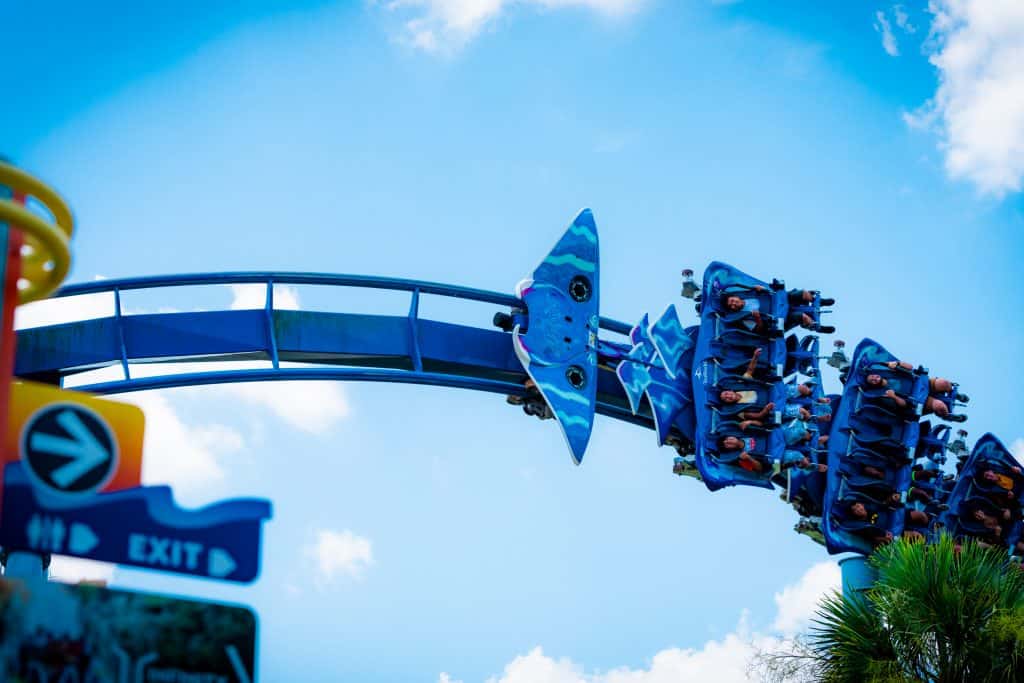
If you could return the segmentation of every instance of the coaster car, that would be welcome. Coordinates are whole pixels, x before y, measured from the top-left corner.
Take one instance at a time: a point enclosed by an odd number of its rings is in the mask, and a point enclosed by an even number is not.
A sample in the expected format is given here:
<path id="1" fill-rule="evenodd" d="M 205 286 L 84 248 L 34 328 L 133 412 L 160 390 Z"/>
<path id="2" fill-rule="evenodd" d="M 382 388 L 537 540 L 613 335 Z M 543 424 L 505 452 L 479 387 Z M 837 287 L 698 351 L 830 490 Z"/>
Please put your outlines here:
<path id="1" fill-rule="evenodd" d="M 1019 521 L 1021 517 L 1021 499 L 1024 494 L 1024 476 L 1017 461 L 997 438 L 990 433 L 982 436 L 975 445 L 971 454 L 964 463 L 947 501 L 949 508 L 943 515 L 943 524 L 953 536 L 979 539 L 990 543 L 997 542 L 1001 545 L 1008 545 L 1015 533 L 1019 537 Z M 992 521 L 979 520 L 974 517 L 977 512 L 998 522 L 999 532 L 994 533 Z M 1005 518 L 1003 510 L 1009 510 L 1009 519 Z"/>
<path id="2" fill-rule="evenodd" d="M 876 342 L 866 338 L 855 349 L 842 396 L 833 410 L 828 447 L 828 481 L 824 503 L 823 532 L 829 553 L 852 552 L 870 554 L 880 537 L 878 530 L 897 537 L 903 529 L 903 515 L 880 515 L 874 526 L 879 528 L 865 531 L 842 513 L 843 496 L 849 493 L 858 493 L 846 477 L 866 464 L 882 471 L 885 485 L 902 500 L 910 487 L 912 457 L 920 432 L 916 418 L 889 409 L 871 400 L 895 385 L 881 386 L 879 380 L 868 376 L 878 374 L 886 380 L 899 381 L 897 393 L 922 405 L 927 393 L 927 374 L 920 371 L 907 371 L 898 364 L 898 359 Z M 872 487 L 868 482 L 856 479 L 854 484 Z"/>

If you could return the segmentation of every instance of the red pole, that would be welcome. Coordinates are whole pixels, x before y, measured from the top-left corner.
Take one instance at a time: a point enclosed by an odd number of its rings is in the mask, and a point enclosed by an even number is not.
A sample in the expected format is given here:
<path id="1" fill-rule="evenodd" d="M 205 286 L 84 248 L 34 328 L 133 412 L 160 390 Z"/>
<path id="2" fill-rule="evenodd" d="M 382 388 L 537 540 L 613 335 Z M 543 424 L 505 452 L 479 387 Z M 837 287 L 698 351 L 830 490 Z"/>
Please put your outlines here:
<path id="1" fill-rule="evenodd" d="M 24 241 L 21 232 L 8 225 L 3 227 L 0 237 L 0 254 L 3 258 L 0 299 L 0 362 L 0 429 L 6 429 L 8 422 L 8 411 L 10 388 L 13 375 L 15 352 L 14 314 L 18 301 L 18 289 L 17 285 L 20 275 L 21 248 Z M 14 193 L 13 200 L 18 203 L 24 204 L 26 200 L 25 195 Z M 15 458 L 10 454 L 4 453 L 3 463 Z"/>

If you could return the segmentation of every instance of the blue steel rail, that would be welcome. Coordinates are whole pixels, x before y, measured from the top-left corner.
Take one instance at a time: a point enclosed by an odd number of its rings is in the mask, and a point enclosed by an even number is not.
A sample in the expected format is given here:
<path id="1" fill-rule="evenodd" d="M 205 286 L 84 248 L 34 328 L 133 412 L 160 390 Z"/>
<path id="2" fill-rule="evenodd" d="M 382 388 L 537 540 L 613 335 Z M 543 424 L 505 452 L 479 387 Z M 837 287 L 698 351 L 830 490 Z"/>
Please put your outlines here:
<path id="1" fill-rule="evenodd" d="M 502 293 L 425 281 L 340 274 L 253 271 L 140 277 L 75 284 L 59 289 L 54 298 L 103 293 L 113 294 L 114 308 L 111 316 L 18 330 L 15 372 L 18 376 L 57 383 L 79 372 L 120 365 L 124 379 L 77 386 L 79 390 L 107 394 L 175 387 L 251 381 L 298 380 L 373 381 L 455 387 L 504 394 L 522 394 L 526 377 L 506 332 L 421 318 L 418 313 L 421 294 L 495 304 L 503 311 L 524 306 L 519 298 Z M 263 309 L 126 314 L 121 306 L 121 292 L 189 286 L 261 283 L 267 289 Z M 408 315 L 394 316 L 275 309 L 273 285 L 316 285 L 402 291 L 411 294 Z M 654 421 L 647 406 L 635 416 L 612 369 L 602 368 L 598 381 L 597 413 L 654 429 Z M 131 364 L 270 360 L 270 369 L 237 369 L 131 377 Z M 631 325 L 601 317 L 600 329 L 628 335 Z M 284 367 L 282 363 L 314 364 L 318 367 Z"/>

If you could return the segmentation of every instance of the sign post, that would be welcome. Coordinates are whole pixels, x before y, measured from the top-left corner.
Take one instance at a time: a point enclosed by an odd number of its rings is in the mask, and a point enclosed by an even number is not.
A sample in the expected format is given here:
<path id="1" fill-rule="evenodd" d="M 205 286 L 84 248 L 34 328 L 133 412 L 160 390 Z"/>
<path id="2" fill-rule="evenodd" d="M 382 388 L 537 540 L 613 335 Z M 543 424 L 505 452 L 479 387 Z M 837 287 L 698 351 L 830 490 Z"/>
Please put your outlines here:
<path id="1" fill-rule="evenodd" d="M 20 273 L 20 260 L 23 241 L 21 234 L 6 223 L 0 221 L 0 425 L 6 425 L 10 400 L 10 393 L 15 353 L 14 312 L 18 302 L 17 285 Z M 6 574 L 13 576 L 36 577 L 43 576 L 46 569 L 45 558 L 33 553 L 16 552 L 6 554 L 4 563 Z M 24 206 L 25 196 L 0 184 L 0 200 L 9 199 Z M 11 452 L 6 450 L 0 461 L 5 461 Z"/>

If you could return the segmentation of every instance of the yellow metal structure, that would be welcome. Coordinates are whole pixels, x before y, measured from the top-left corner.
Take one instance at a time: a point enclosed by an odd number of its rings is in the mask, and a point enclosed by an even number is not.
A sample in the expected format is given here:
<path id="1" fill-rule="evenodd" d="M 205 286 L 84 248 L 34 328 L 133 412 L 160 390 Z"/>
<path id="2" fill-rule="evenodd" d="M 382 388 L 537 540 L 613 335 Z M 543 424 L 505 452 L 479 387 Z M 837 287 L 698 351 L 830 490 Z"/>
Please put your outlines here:
<path id="1" fill-rule="evenodd" d="M 20 204 L 11 200 L 0 199 L 0 223 L 6 223 L 12 228 L 22 232 L 25 240 L 21 265 L 21 281 L 19 285 L 19 303 L 25 303 L 46 297 L 58 288 L 66 276 L 70 267 L 69 240 L 73 231 L 73 217 L 65 201 L 54 191 L 36 178 L 9 164 L 0 161 L 0 185 L 10 188 L 14 193 L 33 198 L 51 214 L 53 222 L 47 220 Z"/>

